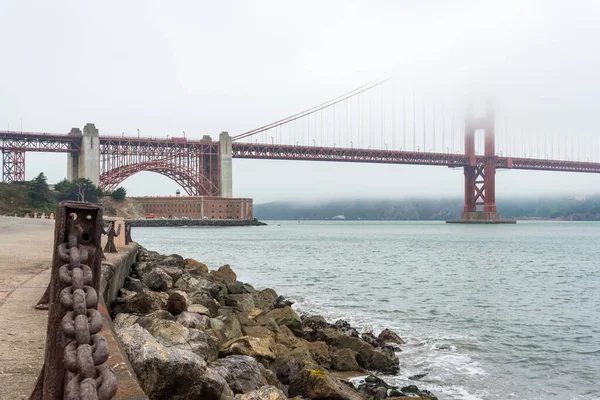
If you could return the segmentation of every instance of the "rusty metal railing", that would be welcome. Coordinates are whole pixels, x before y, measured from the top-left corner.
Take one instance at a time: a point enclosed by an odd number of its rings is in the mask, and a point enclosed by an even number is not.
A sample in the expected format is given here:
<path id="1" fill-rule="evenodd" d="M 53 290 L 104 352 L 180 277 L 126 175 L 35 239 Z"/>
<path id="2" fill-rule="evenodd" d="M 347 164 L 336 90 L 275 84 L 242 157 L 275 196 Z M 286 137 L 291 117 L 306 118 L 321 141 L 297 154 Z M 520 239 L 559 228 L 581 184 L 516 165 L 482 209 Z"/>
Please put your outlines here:
<path id="1" fill-rule="evenodd" d="M 97 333 L 102 329 L 103 319 L 98 310 L 98 294 L 101 270 L 101 260 L 102 208 L 95 204 L 76 202 L 60 202 L 58 209 L 55 227 L 54 250 L 49 293 L 49 308 L 44 366 L 29 400 L 67 399 L 72 400 L 110 400 L 117 392 L 117 380 L 111 368 L 105 364 L 108 358 L 108 349 L 104 338 Z"/>

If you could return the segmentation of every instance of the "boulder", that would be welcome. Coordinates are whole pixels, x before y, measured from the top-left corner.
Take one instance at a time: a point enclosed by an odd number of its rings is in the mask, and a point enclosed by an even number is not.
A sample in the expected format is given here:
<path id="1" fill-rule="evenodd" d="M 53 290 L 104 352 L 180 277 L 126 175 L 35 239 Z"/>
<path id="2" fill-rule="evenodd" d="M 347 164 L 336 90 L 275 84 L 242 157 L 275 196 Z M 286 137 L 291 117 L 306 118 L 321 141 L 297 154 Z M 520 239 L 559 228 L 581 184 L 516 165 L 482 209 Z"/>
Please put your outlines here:
<path id="1" fill-rule="evenodd" d="M 361 335 L 361 337 L 362 339 L 369 344 L 374 347 L 379 347 L 384 343 L 379 343 L 378 339 L 374 335 L 372 332 L 366 332 Z"/>
<path id="2" fill-rule="evenodd" d="M 419 389 L 416 385 L 408 385 L 410 386 L 403 387 L 399 390 L 405 395 L 410 396 L 419 396 L 420 398 L 432 400 L 437 400 L 437 398 L 434 394 L 427 390 L 423 390 Z"/>
<path id="3" fill-rule="evenodd" d="M 378 339 L 381 341 L 385 343 L 393 343 L 401 345 L 406 343 L 405 342 L 405 341 L 401 338 L 393 331 L 389 329 L 385 329 L 379 334 Z"/>
<path id="4" fill-rule="evenodd" d="M 275 356 L 270 347 L 272 341 L 265 338 L 259 338 L 247 336 L 243 336 L 231 340 L 223 344 L 219 353 L 220 357 L 225 357 L 229 355 L 245 355 L 261 359 L 270 360 L 274 360 Z"/>
<path id="5" fill-rule="evenodd" d="M 200 262 L 194 259 L 188 258 L 184 259 L 185 265 L 185 269 L 189 271 L 190 273 L 203 274 L 208 274 L 209 270 L 206 264 Z"/>
<path id="6" fill-rule="evenodd" d="M 243 336 L 241 326 L 237 317 L 233 312 L 225 312 L 226 310 L 221 309 L 222 314 L 215 318 L 211 318 L 210 321 L 211 331 L 213 332 L 214 336 L 218 338 L 223 342 L 236 338 Z"/>
<path id="7" fill-rule="evenodd" d="M 161 268 L 156 268 L 142 275 L 142 282 L 150 289 L 154 291 L 160 292 L 164 292 L 172 288 L 173 288 L 173 279 L 165 272 Z"/>
<path id="8" fill-rule="evenodd" d="M 166 300 L 165 295 L 145 289 L 141 292 L 130 292 L 122 296 L 119 301 L 123 302 L 123 307 L 122 312 L 134 314 L 147 314 L 153 311 L 163 309 L 166 305 Z"/>
<path id="9" fill-rule="evenodd" d="M 232 355 L 221 359 L 211 364 L 211 368 L 217 371 L 225 380 L 234 393 L 246 393 L 255 390 L 264 385 L 267 385 L 267 380 L 262 374 L 259 364 L 255 359 L 249 356 L 239 355 Z"/>
<path id="10" fill-rule="evenodd" d="M 242 329 L 244 335 L 249 336 L 263 338 L 268 338 L 272 340 L 274 339 L 274 335 L 272 331 L 265 327 L 261 326 L 243 326 Z"/>
<path id="11" fill-rule="evenodd" d="M 282 296 L 281 295 L 276 298 L 274 305 L 275 308 L 282 308 L 286 307 L 291 306 L 295 303 L 294 302 L 286 299 Z"/>
<path id="12" fill-rule="evenodd" d="M 128 276 L 125 281 L 124 288 L 129 291 L 136 292 L 142 292 L 145 287 L 141 280 Z"/>
<path id="13" fill-rule="evenodd" d="M 260 388 L 256 390 L 249 392 L 245 394 L 239 394 L 234 397 L 234 400 L 286 400 L 288 399 L 284 393 L 279 389 L 274 386 L 268 385 Z"/>
<path id="14" fill-rule="evenodd" d="M 163 259 L 158 262 L 161 266 L 173 267 L 182 268 L 185 266 L 185 261 L 182 256 L 181 256 L 177 254 L 173 254 L 163 258 Z"/>
<path id="15" fill-rule="evenodd" d="M 179 290 L 174 290 L 169 292 L 169 296 L 167 300 L 167 310 L 174 315 L 177 315 L 183 312 L 188 310 L 189 302 L 187 294 L 183 291 Z"/>
<path id="16" fill-rule="evenodd" d="M 300 396 L 304 398 L 317 399 L 329 399 L 352 400 L 365 400 L 362 396 L 347 385 L 341 382 L 326 371 L 321 369 L 305 369 L 298 373 L 290 384 L 288 390 L 288 396 L 292 397 L 296 396 Z"/>
<path id="17" fill-rule="evenodd" d="M 340 349 L 337 349 L 331 353 L 331 366 L 333 370 L 340 371 L 360 371 L 360 367 L 357 362 L 356 357 L 357 353 L 349 348 L 344 348 Z"/>
<path id="18" fill-rule="evenodd" d="M 225 264 L 217 269 L 217 270 L 210 271 L 210 273 L 215 279 L 216 280 L 221 282 L 226 281 L 235 281 L 237 280 L 237 276 L 235 273 L 228 264 Z"/>
<path id="19" fill-rule="evenodd" d="M 213 336 L 202 330 L 190 328 L 189 331 L 189 335 L 187 341 L 187 345 L 192 352 L 200 356 L 208 362 L 211 362 L 217 360 L 219 353 L 219 340 Z M 185 345 L 178 345 L 177 348 L 187 349 Z"/>
<path id="20" fill-rule="evenodd" d="M 399 369 L 399 363 L 397 358 L 390 355 L 383 351 L 375 348 L 359 338 L 348 336 L 332 328 L 328 328 L 323 331 L 325 341 L 328 345 L 339 349 L 344 348 L 348 348 L 358 353 L 356 359 L 360 367 L 370 370 L 375 370 L 390 374 L 395 374 Z"/>
<path id="21" fill-rule="evenodd" d="M 359 334 L 357 330 L 350 325 L 347 321 L 340 319 L 335 322 L 335 327 L 342 333 L 348 336 L 358 338 Z"/>
<path id="22" fill-rule="evenodd" d="M 279 295 L 271 288 L 267 288 L 260 291 L 252 292 L 253 299 L 256 307 L 266 312 L 271 311 L 274 307 L 275 301 Z"/>
<path id="23" fill-rule="evenodd" d="M 358 386 L 358 391 L 363 394 L 367 397 L 375 400 L 379 400 L 384 399 L 388 397 L 388 389 L 396 389 L 396 387 L 388 385 L 384 380 L 380 378 L 373 375 L 368 375 Z"/>
<path id="24" fill-rule="evenodd" d="M 181 268 L 175 267 L 162 266 L 161 269 L 171 277 L 173 282 L 175 282 L 183 275 L 185 271 Z"/>
<path id="25" fill-rule="evenodd" d="M 302 322 L 299 317 L 291 307 L 287 306 L 283 308 L 277 308 L 270 311 L 266 314 L 256 318 L 257 323 L 264 325 L 268 325 L 270 319 L 275 321 L 276 325 L 280 325 L 287 326 L 294 334 L 301 335 L 302 333 Z"/>
<path id="26" fill-rule="evenodd" d="M 313 359 L 321 366 L 327 369 L 331 367 L 331 363 L 332 361 L 329 352 L 328 347 L 326 343 L 321 341 L 317 341 L 313 342 L 307 342 L 306 344 L 311 354 Z"/>
<path id="27" fill-rule="evenodd" d="M 197 313 L 196 312 L 184 311 L 178 316 L 176 321 L 180 324 L 188 328 L 200 329 L 204 330 L 210 328 L 210 320 L 208 316 Z"/>
<path id="28" fill-rule="evenodd" d="M 166 399 L 181 400 L 195 398 L 203 398 L 202 383 L 206 378 L 207 363 L 200 357 L 188 351 L 167 348 L 159 343 L 144 329 L 137 324 L 130 327 L 117 331 L 120 343 L 132 366 L 143 390 L 151 400 Z"/>
<path id="29" fill-rule="evenodd" d="M 211 367 L 208 367 L 203 377 L 203 381 L 201 383 L 202 396 L 197 398 L 204 400 L 232 400 L 235 395 L 225 380 L 225 378 L 219 374 L 219 371 Z M 190 400 L 196 398 L 190 397 Z"/>
<path id="30" fill-rule="evenodd" d="M 174 321 L 160 319 L 142 318 L 137 322 L 141 327 L 145 329 L 162 345 L 168 347 L 181 344 L 187 344 L 189 336 L 189 329 Z"/>
<path id="31" fill-rule="evenodd" d="M 126 328 L 131 326 L 135 324 L 140 316 L 124 313 L 119 313 L 113 320 L 114 327 L 118 330 Z"/>
<path id="32" fill-rule="evenodd" d="M 205 307 L 209 311 L 207 315 L 211 317 L 216 317 L 218 314 L 220 305 L 210 294 L 200 291 L 198 292 L 194 292 L 188 294 L 189 301 L 193 304 L 199 304 Z"/>
<path id="33" fill-rule="evenodd" d="M 225 306 L 234 307 L 237 312 L 248 314 L 253 311 L 255 307 L 253 297 L 251 294 L 245 293 L 247 294 L 230 294 L 225 296 L 224 300 Z"/>
<path id="34" fill-rule="evenodd" d="M 311 353 L 306 344 L 306 342 L 298 342 L 293 348 L 280 343 L 272 344 L 272 350 L 276 356 L 276 360 L 271 366 L 280 382 L 288 386 L 299 372 L 306 368 L 318 368 L 317 364 L 312 357 Z"/>
<path id="35" fill-rule="evenodd" d="M 239 294 L 250 293 L 247 289 L 244 283 L 237 281 L 226 281 L 225 284 L 227 288 L 228 293 L 231 294 Z"/>

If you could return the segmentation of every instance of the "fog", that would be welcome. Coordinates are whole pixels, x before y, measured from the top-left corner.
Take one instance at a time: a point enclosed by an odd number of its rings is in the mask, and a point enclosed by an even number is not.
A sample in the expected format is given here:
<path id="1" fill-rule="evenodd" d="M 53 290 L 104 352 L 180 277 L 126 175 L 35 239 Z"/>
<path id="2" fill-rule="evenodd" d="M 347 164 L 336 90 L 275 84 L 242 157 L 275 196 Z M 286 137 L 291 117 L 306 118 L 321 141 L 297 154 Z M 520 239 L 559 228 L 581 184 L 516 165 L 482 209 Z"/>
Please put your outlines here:
<path id="1" fill-rule="evenodd" d="M 63 133 L 93 121 L 102 134 L 140 134 L 151 136 L 180 136 L 184 130 L 188 138 L 215 137 L 222 131 L 238 134 L 300 111 L 383 76 L 393 76 L 398 96 L 410 96 L 416 91 L 450 106 L 461 103 L 472 94 L 484 92 L 494 100 L 498 134 L 562 137 L 563 142 L 572 135 L 588 138 L 585 157 L 600 161 L 597 125 L 600 59 L 600 28 L 597 22 L 600 3 L 591 1 L 454 1 L 306 1 L 298 3 L 275 1 L 82 2 L 2 1 L 0 17 L 0 41 L 3 61 L 0 65 L 0 129 Z M 439 167 L 313 162 L 245 160 L 233 160 L 234 196 L 254 198 L 258 202 L 287 199 L 422 196 L 461 197 L 463 189 L 462 170 Z M 578 195 L 598 192 L 600 176 L 591 174 L 519 171 L 502 171 L 497 174 L 497 196 L 563 193 Z M 130 195 L 172 195 L 178 186 L 166 177 L 144 171 L 122 182 Z M 66 177 L 66 155 L 27 153 L 27 180 L 43 170 L 52 183 Z"/>

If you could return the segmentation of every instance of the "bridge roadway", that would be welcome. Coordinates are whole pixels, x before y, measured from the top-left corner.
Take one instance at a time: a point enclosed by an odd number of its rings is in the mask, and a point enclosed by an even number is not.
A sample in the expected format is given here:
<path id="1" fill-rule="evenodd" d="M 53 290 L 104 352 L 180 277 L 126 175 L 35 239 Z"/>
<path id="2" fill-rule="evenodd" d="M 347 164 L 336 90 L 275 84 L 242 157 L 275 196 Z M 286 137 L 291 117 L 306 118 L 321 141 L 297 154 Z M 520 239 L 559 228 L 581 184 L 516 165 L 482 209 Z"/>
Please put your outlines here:
<path id="1" fill-rule="evenodd" d="M 369 149 L 296 145 L 246 143 L 233 141 L 232 146 L 232 157 L 250 159 L 323 161 L 431 165 L 454 167 L 473 166 L 485 162 L 486 156 L 470 157 L 462 154 L 391 150 L 381 149 Z M 219 143 L 195 140 L 183 141 L 163 138 L 111 136 L 99 136 L 100 144 L 113 149 L 119 149 L 134 160 L 136 152 L 145 152 L 149 149 L 160 149 L 159 153 L 170 159 L 174 158 L 179 151 L 185 156 L 190 148 L 198 149 L 202 152 L 216 154 Z M 60 152 L 73 153 L 79 152 L 81 147 L 81 137 L 60 134 L 5 131 L 0 131 L 0 151 Z M 600 173 L 600 163 L 579 161 L 528 158 L 522 157 L 508 157 L 499 155 L 494 157 L 496 161 L 496 168 L 572 172 Z M 150 150 L 154 154 L 158 150 Z"/>

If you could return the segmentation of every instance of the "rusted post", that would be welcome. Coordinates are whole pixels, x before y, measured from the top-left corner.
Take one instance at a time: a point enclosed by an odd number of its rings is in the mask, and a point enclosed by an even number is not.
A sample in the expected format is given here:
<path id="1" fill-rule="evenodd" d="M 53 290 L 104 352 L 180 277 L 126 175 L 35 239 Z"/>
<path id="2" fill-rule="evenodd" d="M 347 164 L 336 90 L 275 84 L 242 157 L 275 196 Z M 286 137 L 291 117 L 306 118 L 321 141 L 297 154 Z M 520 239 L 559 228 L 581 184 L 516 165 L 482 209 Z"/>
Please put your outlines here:
<path id="1" fill-rule="evenodd" d="M 116 231 L 115 230 L 115 221 L 111 221 L 110 220 L 108 229 L 106 230 L 107 238 L 107 243 L 104 249 L 105 254 L 106 253 L 117 253 L 117 250 L 114 243 L 114 238 L 120 235 L 120 225 Z"/>
<path id="2" fill-rule="evenodd" d="M 134 241 L 131 238 L 131 222 L 127 221 L 125 221 L 125 244 L 127 245 Z"/>
<path id="3" fill-rule="evenodd" d="M 113 372 L 108 366 L 103 365 L 109 356 L 104 338 L 97 334 L 102 327 L 102 317 L 98 310 L 98 295 L 101 271 L 101 248 L 102 210 L 100 206 L 88 203 L 67 201 L 59 204 L 55 226 L 54 249 L 49 294 L 50 298 L 46 341 L 45 360 L 35 388 L 29 400 L 44 400 L 69 398 L 76 399 L 95 398 L 105 400 L 113 397 L 117 389 L 117 382 Z"/>

